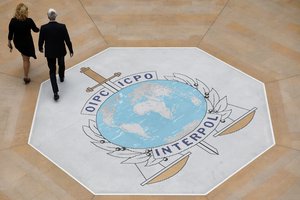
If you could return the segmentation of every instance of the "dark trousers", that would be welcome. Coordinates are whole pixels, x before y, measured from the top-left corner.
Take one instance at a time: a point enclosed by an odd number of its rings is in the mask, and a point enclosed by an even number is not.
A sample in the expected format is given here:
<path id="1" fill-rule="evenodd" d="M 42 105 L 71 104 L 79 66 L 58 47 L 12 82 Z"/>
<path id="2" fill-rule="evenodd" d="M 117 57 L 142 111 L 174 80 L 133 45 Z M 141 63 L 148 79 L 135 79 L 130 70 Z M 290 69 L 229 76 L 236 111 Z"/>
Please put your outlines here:
<path id="1" fill-rule="evenodd" d="M 52 87 L 54 93 L 57 93 L 59 91 L 57 83 L 56 74 L 56 59 L 57 59 L 58 64 L 59 68 L 58 72 L 61 79 L 64 78 L 65 67 L 64 56 L 56 58 L 50 58 L 48 56 L 47 59 L 49 70 L 49 74 Z"/>

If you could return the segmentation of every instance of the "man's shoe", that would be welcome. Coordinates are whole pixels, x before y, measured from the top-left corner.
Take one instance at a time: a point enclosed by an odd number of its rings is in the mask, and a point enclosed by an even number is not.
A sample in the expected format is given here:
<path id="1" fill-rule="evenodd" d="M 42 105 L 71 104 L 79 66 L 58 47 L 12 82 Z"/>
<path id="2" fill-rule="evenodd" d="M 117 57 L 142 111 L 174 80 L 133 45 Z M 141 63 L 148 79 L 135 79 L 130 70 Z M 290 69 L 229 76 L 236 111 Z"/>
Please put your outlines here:
<path id="1" fill-rule="evenodd" d="M 54 99 L 56 102 L 59 98 L 59 96 L 56 92 L 54 95 Z"/>
<path id="2" fill-rule="evenodd" d="M 62 78 L 60 78 L 60 82 L 64 82 L 64 77 Z"/>

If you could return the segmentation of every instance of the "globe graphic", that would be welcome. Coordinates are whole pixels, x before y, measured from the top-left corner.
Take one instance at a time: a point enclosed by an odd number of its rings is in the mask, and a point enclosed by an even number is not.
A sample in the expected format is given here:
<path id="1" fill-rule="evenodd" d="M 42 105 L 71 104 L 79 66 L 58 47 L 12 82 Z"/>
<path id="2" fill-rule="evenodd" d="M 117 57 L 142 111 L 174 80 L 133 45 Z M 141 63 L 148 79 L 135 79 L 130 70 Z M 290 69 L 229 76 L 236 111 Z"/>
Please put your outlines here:
<path id="1" fill-rule="evenodd" d="M 112 143 L 127 148 L 143 149 L 156 147 L 170 143 L 178 140 L 195 129 L 200 124 L 206 113 L 206 101 L 203 95 L 196 89 L 187 84 L 176 81 L 164 80 L 151 80 L 130 85 L 111 96 L 100 106 L 97 112 L 96 119 L 97 127 L 102 136 Z"/>

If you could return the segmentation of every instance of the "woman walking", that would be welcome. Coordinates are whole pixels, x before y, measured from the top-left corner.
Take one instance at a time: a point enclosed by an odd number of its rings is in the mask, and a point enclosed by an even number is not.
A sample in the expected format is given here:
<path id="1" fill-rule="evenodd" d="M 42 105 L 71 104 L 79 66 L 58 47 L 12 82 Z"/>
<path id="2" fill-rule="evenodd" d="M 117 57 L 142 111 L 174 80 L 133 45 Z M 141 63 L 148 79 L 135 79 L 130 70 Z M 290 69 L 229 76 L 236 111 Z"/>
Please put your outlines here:
<path id="1" fill-rule="evenodd" d="M 32 19 L 28 17 L 28 8 L 25 4 L 21 3 L 17 5 L 14 17 L 11 20 L 9 24 L 8 42 L 8 46 L 11 52 L 13 48 L 11 40 L 12 41 L 13 40 L 14 45 L 17 50 L 21 53 L 23 61 L 24 75 L 24 80 L 25 84 L 29 84 L 31 80 L 28 75 L 29 74 L 30 64 L 30 57 L 32 57 L 36 59 L 34 43 L 32 38 L 31 31 L 32 30 L 35 32 L 39 32 L 39 30 Z"/>

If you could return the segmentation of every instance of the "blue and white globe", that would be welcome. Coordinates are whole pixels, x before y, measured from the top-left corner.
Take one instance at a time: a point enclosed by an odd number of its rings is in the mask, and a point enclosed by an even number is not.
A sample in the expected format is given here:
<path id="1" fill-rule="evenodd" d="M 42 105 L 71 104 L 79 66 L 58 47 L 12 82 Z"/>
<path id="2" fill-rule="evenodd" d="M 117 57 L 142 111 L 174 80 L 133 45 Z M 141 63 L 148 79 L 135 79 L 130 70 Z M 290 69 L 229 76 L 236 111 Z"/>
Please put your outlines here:
<path id="1" fill-rule="evenodd" d="M 167 144 L 176 141 L 195 129 L 200 124 L 206 113 L 206 101 L 203 95 L 196 89 L 186 84 L 180 82 L 167 80 L 151 80 L 131 85 L 114 94 L 103 103 L 97 112 L 96 118 L 98 129 L 102 136 L 112 143 L 123 147 L 140 149 L 151 148 Z"/>

